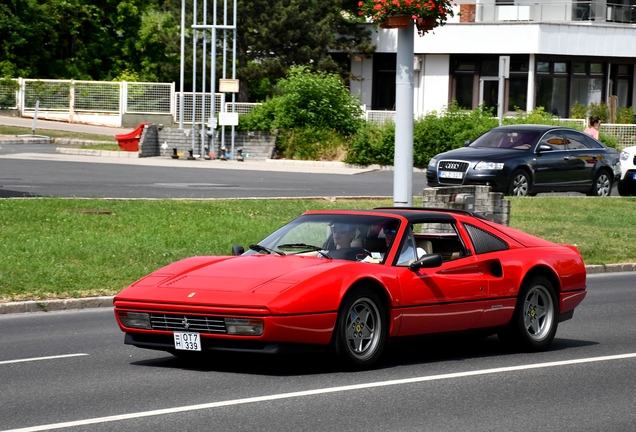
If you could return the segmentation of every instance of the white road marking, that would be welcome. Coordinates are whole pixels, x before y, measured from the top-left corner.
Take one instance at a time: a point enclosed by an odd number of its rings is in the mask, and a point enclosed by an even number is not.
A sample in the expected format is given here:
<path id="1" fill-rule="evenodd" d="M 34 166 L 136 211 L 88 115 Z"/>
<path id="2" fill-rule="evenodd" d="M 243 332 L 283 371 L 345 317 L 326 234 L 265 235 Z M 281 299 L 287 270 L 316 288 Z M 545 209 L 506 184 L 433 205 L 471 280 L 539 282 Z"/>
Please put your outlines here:
<path id="1" fill-rule="evenodd" d="M 92 424 L 102 423 L 162 415 L 251 403 L 293 398 L 332 393 L 423 382 L 509 372 L 598 362 L 635 358 L 636 353 L 625 354 L 542 363 L 463 372 L 393 380 L 311 390 L 239 399 L 155 410 L 73 421 L 1 431 L 4 432 L 33 432 L 81 426 Z"/>
<path id="2" fill-rule="evenodd" d="M 82 353 L 78 353 L 76 354 L 72 354 L 53 356 L 42 357 L 32 358 L 18 359 L 14 360 L 0 361 L 0 365 L 5 364 L 18 363 L 34 361 L 47 360 L 64 358 L 82 356 L 90 355 L 88 354 Z"/>

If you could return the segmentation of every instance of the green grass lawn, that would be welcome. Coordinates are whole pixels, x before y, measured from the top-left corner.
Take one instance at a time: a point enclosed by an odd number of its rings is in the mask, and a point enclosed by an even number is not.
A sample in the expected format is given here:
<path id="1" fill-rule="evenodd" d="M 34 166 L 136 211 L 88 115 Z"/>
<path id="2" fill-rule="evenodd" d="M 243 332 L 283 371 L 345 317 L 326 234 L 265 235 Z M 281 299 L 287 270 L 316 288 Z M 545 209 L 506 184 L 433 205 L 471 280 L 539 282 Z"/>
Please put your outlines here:
<path id="1" fill-rule="evenodd" d="M 195 255 L 228 255 L 234 243 L 245 245 L 257 242 L 274 230 L 306 210 L 312 209 L 371 208 L 375 206 L 392 206 L 392 200 L 339 200 L 335 202 L 320 200 L 123 200 L 42 198 L 38 199 L 0 199 L 0 301 L 112 295 L 146 274 L 176 260 Z M 587 264 L 636 262 L 636 198 L 604 198 L 562 197 L 511 198 L 511 226 L 558 243 L 577 244 Z"/>

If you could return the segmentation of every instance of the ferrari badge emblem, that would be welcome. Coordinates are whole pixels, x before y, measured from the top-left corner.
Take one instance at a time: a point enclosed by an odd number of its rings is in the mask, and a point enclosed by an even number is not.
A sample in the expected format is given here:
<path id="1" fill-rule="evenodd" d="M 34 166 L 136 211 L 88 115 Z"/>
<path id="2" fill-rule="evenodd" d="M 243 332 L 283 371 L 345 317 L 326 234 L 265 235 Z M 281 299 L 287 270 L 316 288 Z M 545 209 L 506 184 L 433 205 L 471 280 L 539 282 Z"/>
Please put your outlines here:
<path id="1" fill-rule="evenodd" d="M 193 297 L 193 296 L 197 293 L 193 292 L 189 294 L 188 297 L 189 298 Z"/>

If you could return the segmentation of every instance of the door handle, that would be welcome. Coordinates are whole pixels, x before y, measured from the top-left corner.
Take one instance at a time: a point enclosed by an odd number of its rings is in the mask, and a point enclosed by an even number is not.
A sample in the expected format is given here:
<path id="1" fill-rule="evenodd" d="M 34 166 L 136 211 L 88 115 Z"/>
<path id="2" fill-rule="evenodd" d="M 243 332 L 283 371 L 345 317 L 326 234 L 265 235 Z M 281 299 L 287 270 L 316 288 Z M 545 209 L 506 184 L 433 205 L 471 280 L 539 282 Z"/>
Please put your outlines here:
<path id="1" fill-rule="evenodd" d="M 563 159 L 565 160 L 569 160 L 569 156 L 564 156 Z"/>

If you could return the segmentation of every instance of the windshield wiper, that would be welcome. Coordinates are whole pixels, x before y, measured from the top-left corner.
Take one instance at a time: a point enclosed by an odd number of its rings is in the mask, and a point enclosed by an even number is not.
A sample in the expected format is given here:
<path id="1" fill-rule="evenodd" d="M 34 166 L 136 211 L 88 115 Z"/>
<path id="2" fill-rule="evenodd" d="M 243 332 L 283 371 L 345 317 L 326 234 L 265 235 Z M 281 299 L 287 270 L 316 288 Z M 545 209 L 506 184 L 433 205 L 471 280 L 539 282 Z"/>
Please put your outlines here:
<path id="1" fill-rule="evenodd" d="M 306 251 L 316 251 L 320 252 L 323 256 L 327 258 L 332 259 L 328 254 L 326 250 L 322 247 L 307 244 L 303 243 L 290 243 L 286 244 L 278 245 L 278 249 L 279 248 L 302 249 Z"/>
<path id="2" fill-rule="evenodd" d="M 286 255 L 285 253 L 281 251 L 277 251 L 261 245 L 257 244 L 251 244 L 253 245 L 249 245 L 249 249 L 259 252 L 263 251 L 268 253 L 269 254 L 276 253 L 274 254 L 282 255 Z"/>

